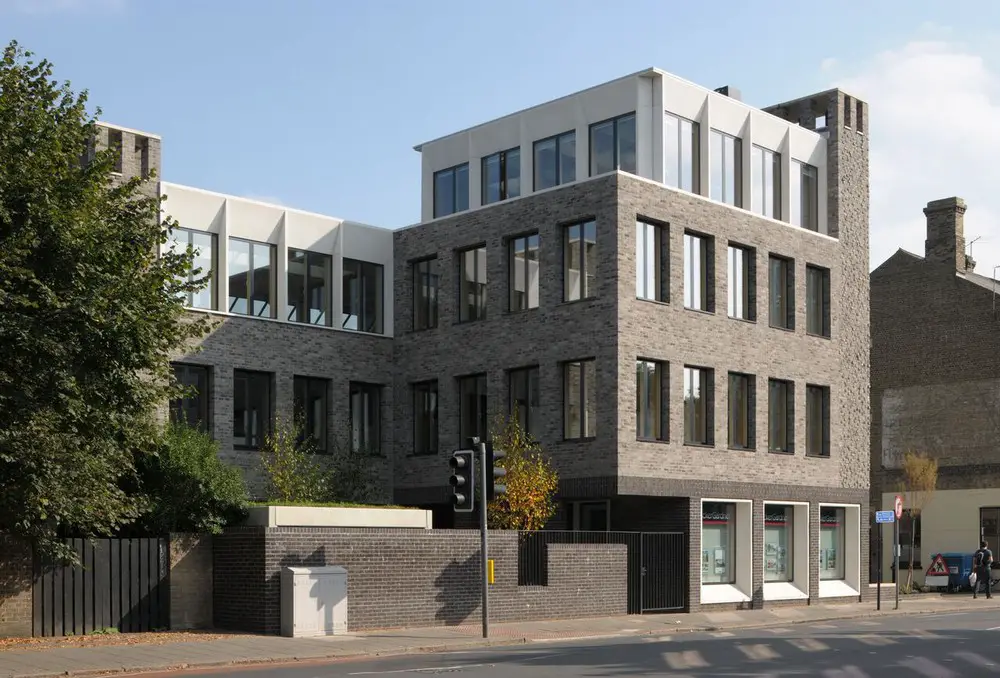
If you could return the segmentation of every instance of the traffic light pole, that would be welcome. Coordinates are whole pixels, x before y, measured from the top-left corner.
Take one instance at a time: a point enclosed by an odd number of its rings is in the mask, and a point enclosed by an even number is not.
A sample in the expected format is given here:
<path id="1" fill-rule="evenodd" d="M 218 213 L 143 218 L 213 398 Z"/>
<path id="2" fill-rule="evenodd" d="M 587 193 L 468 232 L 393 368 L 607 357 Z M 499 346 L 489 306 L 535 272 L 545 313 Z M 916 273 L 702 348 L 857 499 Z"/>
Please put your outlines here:
<path id="1" fill-rule="evenodd" d="M 484 640 L 489 637 L 488 592 L 488 536 L 487 507 L 488 503 L 487 454 L 487 447 L 485 443 L 479 442 L 476 447 L 481 459 L 480 466 L 481 470 L 480 499 L 481 563 L 482 609 L 482 632 Z"/>

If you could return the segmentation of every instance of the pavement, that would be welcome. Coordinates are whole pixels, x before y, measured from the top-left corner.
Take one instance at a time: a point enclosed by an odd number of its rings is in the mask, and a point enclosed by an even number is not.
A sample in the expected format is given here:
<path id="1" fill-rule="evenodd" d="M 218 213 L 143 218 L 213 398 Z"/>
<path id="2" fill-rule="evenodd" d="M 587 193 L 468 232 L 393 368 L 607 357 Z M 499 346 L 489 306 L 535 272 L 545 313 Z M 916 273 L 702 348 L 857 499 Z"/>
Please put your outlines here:
<path id="1" fill-rule="evenodd" d="M 833 623 L 841 633 L 889 623 L 893 619 L 926 619 L 924 626 L 951 618 L 943 615 L 958 612 L 985 615 L 1000 631 L 1000 598 L 973 600 L 967 595 L 902 596 L 899 611 L 893 610 L 892 589 L 887 589 L 882 611 L 876 611 L 874 603 L 775 608 L 763 610 L 652 615 L 521 623 L 491 624 L 489 640 L 483 639 L 479 623 L 458 626 L 378 631 L 319 638 L 285 638 L 273 636 L 232 635 L 206 641 L 32 649 L 11 648 L 0 652 L 0 678 L 40 678 L 52 676 L 166 671 L 184 669 L 201 669 L 278 663 L 358 660 L 378 657 L 477 650 L 544 643 L 552 646 L 582 640 L 599 645 L 601 640 L 638 643 L 651 640 L 665 643 L 702 638 L 698 634 L 749 632 L 754 630 L 823 627 Z M 623 668 L 620 673 L 595 675 L 626 675 L 634 671 Z M 846 673 L 842 678 L 860 678 L 861 674 Z M 995 644 L 1000 638 L 993 630 L 989 636 Z M 988 669 L 982 668 L 976 675 L 987 675 Z M 866 645 L 864 641 L 851 640 L 852 644 Z M 947 676 L 948 674 L 917 674 L 913 675 Z M 688 672 L 680 675 L 709 675 Z"/>

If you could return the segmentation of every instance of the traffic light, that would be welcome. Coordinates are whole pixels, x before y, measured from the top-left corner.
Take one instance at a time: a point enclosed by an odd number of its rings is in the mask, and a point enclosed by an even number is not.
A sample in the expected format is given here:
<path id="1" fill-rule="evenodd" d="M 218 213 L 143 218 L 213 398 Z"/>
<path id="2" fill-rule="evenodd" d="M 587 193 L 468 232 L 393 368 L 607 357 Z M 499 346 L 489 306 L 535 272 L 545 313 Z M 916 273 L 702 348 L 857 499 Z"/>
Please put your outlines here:
<path id="1" fill-rule="evenodd" d="M 502 484 L 496 484 L 496 479 L 506 477 L 506 469 L 496 466 L 496 461 L 503 458 L 507 455 L 504 451 L 494 449 L 492 443 L 487 443 L 486 458 L 486 463 L 487 501 L 492 501 L 497 494 L 501 495 L 506 494 L 507 490 L 506 486 Z"/>
<path id="2" fill-rule="evenodd" d="M 474 505 L 475 471 L 475 454 L 473 450 L 456 450 L 449 462 L 453 471 L 449 481 L 453 489 L 452 501 L 455 512 L 472 512 Z"/>

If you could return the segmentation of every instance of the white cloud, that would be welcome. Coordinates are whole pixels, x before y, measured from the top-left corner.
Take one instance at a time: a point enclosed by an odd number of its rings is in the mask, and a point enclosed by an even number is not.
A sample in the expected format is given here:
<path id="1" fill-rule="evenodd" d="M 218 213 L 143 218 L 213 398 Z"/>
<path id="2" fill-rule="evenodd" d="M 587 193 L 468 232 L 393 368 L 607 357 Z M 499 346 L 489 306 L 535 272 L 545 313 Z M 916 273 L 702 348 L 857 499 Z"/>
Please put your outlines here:
<path id="1" fill-rule="evenodd" d="M 33 15 L 43 15 L 59 13 L 92 11 L 93 10 L 109 10 L 116 11 L 124 8 L 128 0 L 0 0 L 0 15 L 6 12 Z"/>
<path id="2" fill-rule="evenodd" d="M 992 39 L 981 40 L 982 49 L 950 40 L 951 31 L 925 25 L 920 33 L 933 35 L 878 54 L 866 62 L 852 68 L 838 64 L 835 85 L 868 102 L 871 143 L 871 268 L 875 268 L 900 247 L 922 255 L 926 232 L 922 209 L 929 200 L 954 196 L 964 197 L 968 205 L 965 222 L 966 241 L 980 237 L 971 250 L 979 273 L 991 276 L 994 265 L 1000 265 L 1000 191 L 997 187 L 997 160 L 1000 150 L 1000 71 L 983 58 Z"/>

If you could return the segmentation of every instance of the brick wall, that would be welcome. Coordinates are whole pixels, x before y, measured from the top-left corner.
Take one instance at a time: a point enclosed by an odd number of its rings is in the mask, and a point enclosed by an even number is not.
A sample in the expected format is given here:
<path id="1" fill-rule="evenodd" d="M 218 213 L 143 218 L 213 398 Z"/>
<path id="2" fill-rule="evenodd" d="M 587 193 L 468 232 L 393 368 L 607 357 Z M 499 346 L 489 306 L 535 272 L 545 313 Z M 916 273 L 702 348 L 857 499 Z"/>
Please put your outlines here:
<path id="1" fill-rule="evenodd" d="M 33 572 L 31 550 L 29 546 L 8 536 L 0 535 L 0 637 L 17 636 L 30 636 L 32 632 L 32 576 Z"/>
<path id="2" fill-rule="evenodd" d="M 280 631 L 280 570 L 286 566 L 341 565 L 348 569 L 349 630 L 476 623 L 480 618 L 479 559 L 479 534 L 474 531 L 341 531 L 329 529 L 280 528 L 260 529 L 237 529 L 215 539 L 215 619 L 218 627 L 273 634 Z M 549 586 L 520 588 L 517 584 L 517 534 L 510 532 L 491 533 L 490 556 L 495 562 L 495 583 L 491 588 L 491 621 L 622 615 L 627 612 L 626 546 L 622 545 L 559 545 L 548 548 Z"/>
<path id="3" fill-rule="evenodd" d="M 213 568 L 212 537 L 208 535 L 188 534 L 171 534 L 169 540 L 169 568 L 170 629 L 175 630 L 210 628 L 213 622 L 212 606 Z"/>

